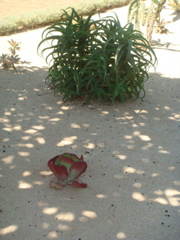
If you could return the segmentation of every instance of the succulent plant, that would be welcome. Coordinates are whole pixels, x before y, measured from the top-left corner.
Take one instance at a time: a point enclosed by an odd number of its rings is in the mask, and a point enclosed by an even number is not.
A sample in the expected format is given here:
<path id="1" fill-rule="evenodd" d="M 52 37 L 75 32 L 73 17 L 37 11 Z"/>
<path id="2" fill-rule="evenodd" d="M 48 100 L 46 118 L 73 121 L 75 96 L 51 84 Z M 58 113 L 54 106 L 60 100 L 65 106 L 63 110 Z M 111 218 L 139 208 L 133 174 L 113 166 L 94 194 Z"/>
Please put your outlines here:
<path id="1" fill-rule="evenodd" d="M 38 50 L 40 55 L 45 57 L 46 61 L 50 64 L 49 72 L 46 81 L 50 88 L 54 90 L 55 95 L 62 95 L 62 101 L 84 100 L 89 103 L 93 100 L 97 100 L 105 103 L 120 101 L 124 102 L 129 98 L 145 97 L 144 83 L 149 77 L 148 71 L 150 66 L 156 67 L 156 56 L 154 51 L 149 44 L 140 31 L 134 30 L 133 24 L 129 23 L 122 28 L 117 15 L 100 18 L 97 20 L 93 20 L 94 13 L 89 14 L 89 16 L 85 17 L 77 12 L 74 8 L 69 8 L 61 15 L 60 20 L 55 23 L 51 26 L 45 29 L 42 35 L 42 40 L 38 46 Z M 44 48 L 44 43 L 50 45 Z M 141 0 L 132 0 L 135 1 L 143 1 Z"/>
<path id="2" fill-rule="evenodd" d="M 17 70 L 15 64 L 19 64 L 20 60 L 19 56 L 15 52 L 20 50 L 20 43 L 19 43 L 12 39 L 13 40 L 8 40 L 8 42 L 10 45 L 9 50 L 9 54 L 2 54 L 0 57 L 0 63 L 2 63 L 2 67 L 6 69 L 13 68 L 15 70 Z"/>
<path id="3" fill-rule="evenodd" d="M 82 154 L 80 158 L 77 157 L 77 155 L 69 153 L 64 153 L 64 154 L 56 156 L 48 161 L 48 166 L 53 173 L 57 179 L 55 180 L 51 180 L 50 183 L 50 187 L 58 190 L 62 188 L 67 185 L 69 185 L 76 188 L 87 188 L 87 184 L 85 183 L 80 182 L 77 178 L 86 171 L 87 167 L 87 163 L 84 160 Z"/>

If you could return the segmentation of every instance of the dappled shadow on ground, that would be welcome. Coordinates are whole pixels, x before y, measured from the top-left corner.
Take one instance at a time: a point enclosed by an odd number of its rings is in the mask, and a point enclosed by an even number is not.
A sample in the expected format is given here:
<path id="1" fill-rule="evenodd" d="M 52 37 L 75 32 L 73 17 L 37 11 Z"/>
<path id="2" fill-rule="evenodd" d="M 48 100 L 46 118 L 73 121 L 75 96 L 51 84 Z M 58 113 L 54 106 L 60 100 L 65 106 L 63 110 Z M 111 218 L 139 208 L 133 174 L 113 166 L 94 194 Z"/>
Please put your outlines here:
<path id="1" fill-rule="evenodd" d="M 47 69 L 39 69 L 34 67 L 23 72 L 1 71 L 1 92 L 3 92 L 4 100 L 1 104 L 1 178 L 1 216 L 3 220 L 1 224 L 1 233 L 2 239 L 51 239 L 76 240 L 105 239 L 109 240 L 120 239 L 178 239 L 178 189 L 179 179 L 177 166 L 179 149 L 177 132 L 179 128 L 177 103 L 179 79 L 169 79 L 162 77 L 158 74 L 152 74 L 150 79 L 146 86 L 147 92 L 145 99 L 112 106 L 96 104 L 86 105 L 81 102 L 75 102 L 63 104 L 60 98 L 55 98 L 52 91 L 48 90 L 43 81 L 47 73 Z M 49 188 L 49 181 L 52 175 L 47 166 L 47 161 L 52 157 L 65 152 L 69 152 L 84 156 L 85 160 L 88 164 L 87 172 L 80 178 L 89 185 L 87 189 L 77 189 L 66 187 L 59 192 Z"/>
<path id="2" fill-rule="evenodd" d="M 157 40 L 154 40 L 153 43 L 153 48 L 155 49 L 159 49 L 157 48 L 161 49 L 164 48 L 164 50 L 178 52 L 180 52 L 180 50 L 171 48 L 171 43 L 169 42 L 163 42 L 163 43 L 159 40 L 161 39 Z M 178 46 L 177 44 L 175 47 Z M 169 47 L 170 45 L 170 49 Z"/>
<path id="3" fill-rule="evenodd" d="M 171 14 L 173 17 L 172 21 L 173 19 L 173 23 L 174 22 L 178 21 L 180 19 L 180 15 L 179 11 L 175 11 Z"/>

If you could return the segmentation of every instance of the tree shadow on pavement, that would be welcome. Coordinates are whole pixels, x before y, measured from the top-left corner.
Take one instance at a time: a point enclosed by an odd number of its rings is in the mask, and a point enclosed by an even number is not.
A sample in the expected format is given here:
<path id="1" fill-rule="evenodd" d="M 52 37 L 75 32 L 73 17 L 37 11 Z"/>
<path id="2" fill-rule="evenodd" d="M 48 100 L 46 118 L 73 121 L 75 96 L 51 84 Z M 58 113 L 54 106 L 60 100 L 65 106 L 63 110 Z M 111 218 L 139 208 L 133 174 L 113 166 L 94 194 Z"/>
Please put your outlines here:
<path id="1" fill-rule="evenodd" d="M 170 239 L 179 240 L 178 206 L 178 194 L 179 174 L 178 170 L 179 138 L 178 105 L 177 107 L 179 79 L 164 78 L 158 74 L 151 74 L 151 78 L 146 84 L 147 95 L 143 100 L 129 101 L 124 104 L 119 103 L 113 106 L 103 105 L 96 103 L 89 105 L 77 101 L 63 104 L 60 98 L 56 98 L 44 83 L 44 79 L 47 74 L 47 68 L 41 69 L 34 67 L 28 69 L 24 72 L 19 73 L 11 71 L 1 71 L 1 88 L 2 98 L 0 110 L 1 114 L 1 206 L 1 239 L 51 239 L 76 240 L 105 239 L 109 240 L 122 239 L 155 239 L 159 240 Z M 51 157 L 67 152 L 83 155 L 88 165 L 88 169 L 81 179 L 88 184 L 88 189 L 77 189 L 66 187 L 59 191 L 49 188 L 49 182 L 52 176 L 47 166 L 47 162 Z"/>

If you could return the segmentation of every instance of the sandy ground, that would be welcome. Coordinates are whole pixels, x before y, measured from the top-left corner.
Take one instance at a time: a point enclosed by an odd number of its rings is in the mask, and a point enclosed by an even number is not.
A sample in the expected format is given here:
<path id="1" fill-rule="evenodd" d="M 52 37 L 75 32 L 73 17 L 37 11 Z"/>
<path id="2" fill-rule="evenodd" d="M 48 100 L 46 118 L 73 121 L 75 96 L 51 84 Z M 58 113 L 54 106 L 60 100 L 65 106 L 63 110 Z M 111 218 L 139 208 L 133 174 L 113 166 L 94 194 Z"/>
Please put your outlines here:
<path id="1" fill-rule="evenodd" d="M 17 1 L 11 0 L 0 0 L 0 10 L 1 8 L 0 15 L 0 19 L 10 16 L 17 16 L 31 12 L 33 12 L 39 10 L 45 9 L 53 7 L 57 8 L 61 7 L 63 8 L 67 8 L 68 4 L 70 6 L 74 6 L 78 3 L 79 3 L 84 0 L 52 0 L 15 0 Z"/>
<path id="2" fill-rule="evenodd" d="M 1 196 L 0 216 L 1 226 L 0 235 L 2 240 L 49 240 L 53 239 L 64 240 L 115 240 L 119 239 L 136 240 L 180 240 L 180 223 L 179 219 L 180 205 L 179 201 L 180 173 L 179 167 L 180 159 L 180 137 L 179 133 L 180 125 L 180 103 L 179 99 L 180 81 L 180 31 L 178 27 L 180 23 L 180 15 L 166 9 L 162 11 L 167 20 L 174 20 L 166 26 L 170 32 L 166 35 L 154 34 L 153 39 L 156 44 L 155 49 L 159 61 L 156 73 L 151 72 L 149 81 L 145 84 L 147 94 L 144 99 L 111 106 L 105 106 L 95 103 L 91 105 L 85 105 L 81 102 L 63 104 L 60 98 L 56 98 L 43 81 L 47 75 L 48 67 L 42 58 L 37 55 L 36 49 L 41 37 L 42 29 L 35 30 L 0 38 L 0 54 L 7 52 L 8 47 L 7 40 L 13 39 L 21 42 L 20 58 L 24 62 L 17 71 L 0 69 L 0 80 L 1 144 L 0 148 L 1 160 L 1 182 L 0 186 Z M 51 157 L 67 152 L 83 155 L 88 165 L 87 171 L 80 179 L 88 184 L 88 189 L 77 189 L 66 187 L 59 191 L 49 188 L 49 181 L 53 177 L 47 166 L 47 162 Z M 127 8 L 116 9 L 122 22 L 126 22 L 126 17 Z"/>

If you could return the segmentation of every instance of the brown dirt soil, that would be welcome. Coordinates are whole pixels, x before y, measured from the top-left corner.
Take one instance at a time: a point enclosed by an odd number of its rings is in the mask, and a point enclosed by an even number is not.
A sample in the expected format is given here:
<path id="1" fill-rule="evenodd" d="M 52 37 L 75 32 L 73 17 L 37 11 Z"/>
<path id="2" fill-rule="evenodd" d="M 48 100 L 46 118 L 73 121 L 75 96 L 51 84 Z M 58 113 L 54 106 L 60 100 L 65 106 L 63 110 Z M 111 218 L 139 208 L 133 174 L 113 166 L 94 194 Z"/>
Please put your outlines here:
<path id="1" fill-rule="evenodd" d="M 39 10 L 52 7 L 57 7 L 62 6 L 62 8 L 69 6 L 73 6 L 79 2 L 82 2 L 82 0 L 0 0 L 0 19 L 1 19 L 8 16 L 13 16 L 11 15 L 17 16 L 27 12 L 30 12 L 35 10 Z"/>

